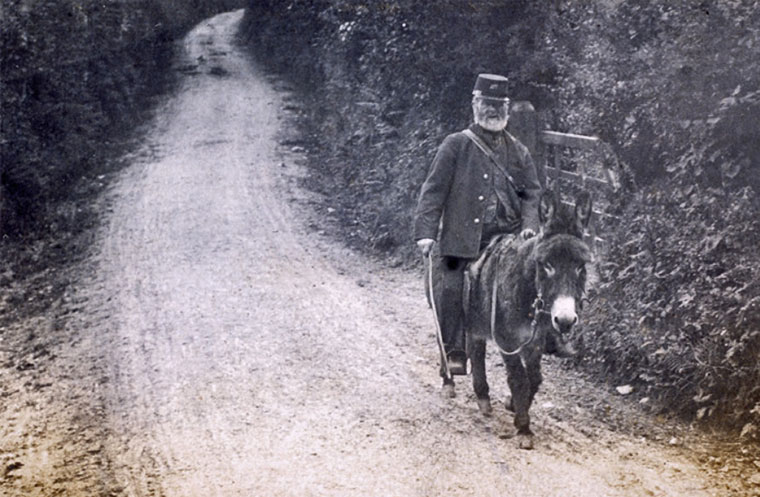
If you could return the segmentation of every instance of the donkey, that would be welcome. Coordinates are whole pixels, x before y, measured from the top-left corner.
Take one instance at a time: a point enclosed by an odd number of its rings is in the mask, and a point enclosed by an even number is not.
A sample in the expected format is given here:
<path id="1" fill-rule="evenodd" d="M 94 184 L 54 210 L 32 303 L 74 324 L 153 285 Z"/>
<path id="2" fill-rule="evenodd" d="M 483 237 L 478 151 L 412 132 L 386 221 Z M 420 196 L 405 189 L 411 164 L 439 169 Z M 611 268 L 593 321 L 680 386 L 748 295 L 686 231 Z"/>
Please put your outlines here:
<path id="1" fill-rule="evenodd" d="M 533 444 L 528 411 L 542 380 L 541 363 L 542 352 L 562 351 L 566 355 L 576 354 L 569 334 L 578 320 L 585 290 L 587 266 L 592 260 L 591 251 L 582 238 L 591 214 L 591 198 L 585 191 L 578 196 L 574 208 L 563 203 L 549 190 L 540 199 L 539 214 L 541 229 L 538 236 L 525 241 L 510 234 L 492 242 L 478 261 L 472 263 L 469 269 L 469 295 L 465 303 L 468 351 L 472 367 L 473 387 L 481 413 L 487 416 L 492 412 L 485 367 L 486 340 L 492 340 L 499 350 L 506 367 L 511 398 L 509 408 L 513 413 L 521 448 L 531 449 Z"/>

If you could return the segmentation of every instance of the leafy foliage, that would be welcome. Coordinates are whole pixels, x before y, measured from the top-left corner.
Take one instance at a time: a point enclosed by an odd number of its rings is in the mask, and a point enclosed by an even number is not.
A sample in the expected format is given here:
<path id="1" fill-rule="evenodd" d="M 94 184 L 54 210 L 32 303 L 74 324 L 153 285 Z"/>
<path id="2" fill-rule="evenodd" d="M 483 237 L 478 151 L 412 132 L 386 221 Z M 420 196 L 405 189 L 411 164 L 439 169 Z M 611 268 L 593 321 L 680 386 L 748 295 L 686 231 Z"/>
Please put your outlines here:
<path id="1" fill-rule="evenodd" d="M 558 123 L 559 127 L 597 134 L 615 147 L 618 153 L 632 168 L 642 185 L 670 176 L 678 162 L 685 174 L 703 176 L 707 184 L 716 179 L 710 174 L 721 169 L 697 157 L 688 165 L 682 160 L 694 144 L 712 143 L 724 150 L 745 150 L 758 145 L 735 135 L 728 127 L 714 126 L 728 116 L 729 106 L 751 112 L 756 103 L 759 76 L 754 59 L 760 37 L 760 13 L 753 2 L 734 1 L 668 2 L 657 0 L 637 0 L 629 2 L 560 3 L 557 14 L 551 18 L 550 27 L 540 49 L 552 52 L 559 72 L 556 90 L 563 110 Z M 755 182 L 751 160 L 733 166 L 735 176 Z M 749 121 L 745 119 L 740 132 L 751 135 Z"/>
<path id="2" fill-rule="evenodd" d="M 658 397 L 672 409 L 704 418 L 714 415 L 723 422 L 750 422 L 750 412 L 760 400 L 760 368 L 756 359 L 760 349 L 760 269 L 756 248 L 760 242 L 760 222 L 757 217 L 754 193 L 747 187 L 734 196 L 720 198 L 707 196 L 699 187 L 683 194 L 675 184 L 671 189 L 647 188 L 639 192 L 623 214 L 621 223 L 628 229 L 618 232 L 601 270 L 602 281 L 588 311 L 586 365 L 621 381 L 637 383 L 654 397 Z"/>

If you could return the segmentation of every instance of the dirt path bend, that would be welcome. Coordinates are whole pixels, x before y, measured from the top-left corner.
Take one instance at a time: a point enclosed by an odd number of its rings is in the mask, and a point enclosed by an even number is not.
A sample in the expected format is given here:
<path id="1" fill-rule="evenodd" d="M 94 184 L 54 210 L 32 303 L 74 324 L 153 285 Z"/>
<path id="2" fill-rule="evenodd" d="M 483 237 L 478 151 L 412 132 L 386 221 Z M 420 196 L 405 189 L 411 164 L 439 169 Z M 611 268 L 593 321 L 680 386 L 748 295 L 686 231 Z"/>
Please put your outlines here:
<path id="1" fill-rule="evenodd" d="M 110 215 L 91 264 L 96 270 L 75 292 L 82 326 L 76 346 L 58 351 L 60 380 L 76 393 L 66 397 L 71 403 L 92 404 L 87 414 L 62 418 L 76 430 L 46 426 L 31 444 L 52 459 L 13 468 L 14 480 L 6 480 L 8 492 L 33 495 L 221 496 L 688 496 L 725 496 L 724 489 L 691 460 L 688 446 L 656 442 L 637 433 L 610 431 L 588 399 L 603 395 L 547 360 L 547 381 L 532 412 L 538 437 L 535 451 L 517 450 L 510 418 L 499 402 L 493 419 L 478 415 L 467 379 L 459 382 L 456 400 L 440 399 L 430 314 L 422 295 L 419 275 L 382 269 L 305 229 L 306 215 L 299 210 L 306 195 L 295 187 L 301 157 L 277 144 L 288 131 L 285 97 L 233 44 L 233 35 L 243 12 L 233 12 L 205 21 L 186 37 L 187 74 L 180 90 L 155 120 L 151 137 L 110 193 Z M 502 369 L 491 359 L 489 371 L 495 397 L 502 400 L 507 391 Z M 81 450 L 88 464 L 69 454 Z M 76 379 L 86 371 L 88 381 Z"/>

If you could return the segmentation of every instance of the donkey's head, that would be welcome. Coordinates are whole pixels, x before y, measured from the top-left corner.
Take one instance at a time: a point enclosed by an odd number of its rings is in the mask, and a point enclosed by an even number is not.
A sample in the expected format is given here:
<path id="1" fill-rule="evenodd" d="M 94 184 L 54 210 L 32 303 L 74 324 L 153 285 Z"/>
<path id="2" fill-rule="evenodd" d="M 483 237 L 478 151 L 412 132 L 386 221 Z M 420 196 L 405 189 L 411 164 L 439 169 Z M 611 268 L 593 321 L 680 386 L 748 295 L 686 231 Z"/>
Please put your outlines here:
<path id="1" fill-rule="evenodd" d="M 579 320 L 579 313 L 586 286 L 587 266 L 592 260 L 591 251 L 582 238 L 583 232 L 589 221 L 591 210 L 591 198 L 586 192 L 577 196 L 575 206 L 565 204 L 549 190 L 542 197 L 539 209 L 542 231 L 534 250 L 534 257 L 536 265 L 535 282 L 539 301 L 551 322 L 547 338 L 547 351 L 556 352 L 561 355 L 571 355 L 575 353 L 573 346 L 568 342 L 569 332 Z"/>

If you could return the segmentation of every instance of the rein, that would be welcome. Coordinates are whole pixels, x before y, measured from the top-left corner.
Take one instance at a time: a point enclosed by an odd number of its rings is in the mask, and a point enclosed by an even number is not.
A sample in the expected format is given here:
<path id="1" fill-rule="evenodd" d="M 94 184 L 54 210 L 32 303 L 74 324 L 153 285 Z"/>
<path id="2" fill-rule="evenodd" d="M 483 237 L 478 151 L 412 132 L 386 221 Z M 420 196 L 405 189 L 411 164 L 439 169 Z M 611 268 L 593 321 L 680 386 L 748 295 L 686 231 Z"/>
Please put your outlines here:
<path id="1" fill-rule="evenodd" d="M 497 342 L 495 332 L 496 310 L 498 283 L 498 278 L 495 277 L 494 280 L 491 298 L 491 307 L 490 328 L 492 340 L 498 349 L 503 355 L 512 356 L 520 354 L 524 347 L 528 346 L 534 340 L 536 335 L 538 315 L 542 313 L 549 314 L 551 313 L 543 309 L 544 303 L 540 291 L 533 304 L 533 319 L 531 325 L 532 332 L 530 338 L 513 351 L 507 351 Z"/>

